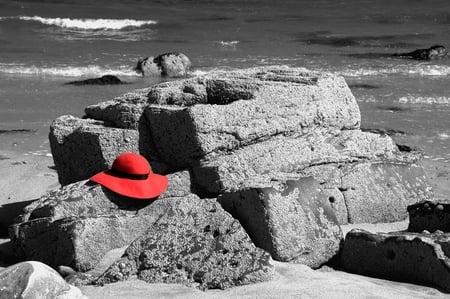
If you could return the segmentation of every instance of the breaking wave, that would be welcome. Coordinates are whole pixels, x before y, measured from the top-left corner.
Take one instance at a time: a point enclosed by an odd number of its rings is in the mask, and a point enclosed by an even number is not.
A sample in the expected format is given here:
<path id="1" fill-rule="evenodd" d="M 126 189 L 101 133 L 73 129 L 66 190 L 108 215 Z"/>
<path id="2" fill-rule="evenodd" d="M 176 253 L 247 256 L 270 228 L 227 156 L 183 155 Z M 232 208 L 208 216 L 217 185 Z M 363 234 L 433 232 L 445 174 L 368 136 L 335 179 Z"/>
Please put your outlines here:
<path id="1" fill-rule="evenodd" d="M 98 76 L 102 76 L 108 74 L 119 76 L 139 76 L 129 65 L 120 66 L 116 68 L 101 67 L 97 65 L 81 66 L 60 66 L 56 67 L 36 66 L 30 66 L 14 64 L 4 64 L 0 63 L 0 73 L 29 76 L 48 76 L 71 77 Z"/>
<path id="2" fill-rule="evenodd" d="M 446 76 L 450 75 L 450 66 L 442 65 L 419 64 L 415 65 L 400 65 L 384 67 L 376 67 L 354 68 L 347 68 L 340 70 L 334 71 L 342 76 L 349 77 L 357 77 L 370 76 L 387 75 L 396 74 L 410 76 Z"/>
<path id="3" fill-rule="evenodd" d="M 32 21 L 41 23 L 45 25 L 55 26 L 63 28 L 79 29 L 86 30 L 97 30 L 101 29 L 106 30 L 118 30 L 131 27 L 141 27 L 143 26 L 157 24 L 157 22 L 153 20 L 145 20 L 123 19 L 82 19 L 60 18 L 46 18 L 38 16 L 15 16 L 13 17 L 0 17 L 0 21 L 8 19 L 18 19 L 24 21 Z"/>

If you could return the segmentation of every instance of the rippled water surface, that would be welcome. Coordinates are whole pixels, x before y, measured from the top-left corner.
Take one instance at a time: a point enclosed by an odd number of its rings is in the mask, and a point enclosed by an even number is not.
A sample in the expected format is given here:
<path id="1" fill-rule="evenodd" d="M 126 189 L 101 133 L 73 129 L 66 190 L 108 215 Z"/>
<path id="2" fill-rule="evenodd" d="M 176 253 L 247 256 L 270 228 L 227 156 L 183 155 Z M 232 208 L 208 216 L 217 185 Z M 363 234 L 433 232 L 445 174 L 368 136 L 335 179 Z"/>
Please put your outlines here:
<path id="1" fill-rule="evenodd" d="M 139 57 L 152 56 L 171 51 L 184 52 L 193 61 L 193 75 L 213 70 L 280 64 L 336 73 L 345 77 L 360 105 L 364 128 L 380 128 L 402 132 L 393 136 L 397 141 L 422 148 L 430 159 L 450 161 L 450 96 L 449 89 L 450 59 L 419 61 L 395 58 L 390 55 L 439 44 L 450 47 L 450 2 L 443 0 L 421 1 L 417 0 L 317 1 L 249 1 L 188 1 L 184 0 L 160 1 L 0 1 L 0 129 L 1 147 L 48 154 L 47 134 L 50 121 L 59 115 L 70 114 L 81 116 L 85 106 L 110 98 L 130 90 L 156 83 L 157 79 L 141 78 L 132 70 Z M 99 76 L 112 73 L 131 84 L 119 86 L 90 86 L 86 87 L 63 85 L 68 81 Z"/>

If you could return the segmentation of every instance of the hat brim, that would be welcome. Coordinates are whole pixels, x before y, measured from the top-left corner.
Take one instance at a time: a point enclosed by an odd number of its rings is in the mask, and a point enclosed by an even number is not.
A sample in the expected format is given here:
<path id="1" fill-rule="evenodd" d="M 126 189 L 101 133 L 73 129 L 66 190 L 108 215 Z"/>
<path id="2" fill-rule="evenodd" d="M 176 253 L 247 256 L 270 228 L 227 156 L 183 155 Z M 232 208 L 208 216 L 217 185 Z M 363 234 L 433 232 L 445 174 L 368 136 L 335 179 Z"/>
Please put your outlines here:
<path id="1" fill-rule="evenodd" d="M 166 176 L 153 173 L 150 173 L 146 179 L 131 179 L 115 176 L 108 171 L 104 171 L 97 174 L 90 178 L 90 180 L 101 185 L 118 194 L 129 197 L 139 199 L 152 199 L 157 197 L 163 193 L 167 188 L 168 184 L 168 180 Z"/>

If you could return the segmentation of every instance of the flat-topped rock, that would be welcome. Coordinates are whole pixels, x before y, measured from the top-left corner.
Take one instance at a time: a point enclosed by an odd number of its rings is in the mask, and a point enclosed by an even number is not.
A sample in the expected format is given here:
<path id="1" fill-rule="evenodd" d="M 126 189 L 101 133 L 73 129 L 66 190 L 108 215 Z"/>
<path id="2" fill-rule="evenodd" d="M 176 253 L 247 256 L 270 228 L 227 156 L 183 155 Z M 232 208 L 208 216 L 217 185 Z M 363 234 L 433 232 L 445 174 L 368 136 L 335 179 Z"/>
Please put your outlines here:
<path id="1" fill-rule="evenodd" d="M 226 190 L 238 188 L 241 183 L 248 178 L 272 172 L 295 173 L 312 166 L 336 163 L 342 164 L 363 161 L 402 158 L 394 142 L 389 137 L 353 130 L 339 131 L 315 130 L 308 134 L 301 136 L 279 136 L 240 148 L 230 153 L 211 155 L 200 161 L 199 165 L 193 167 L 193 171 L 196 182 L 208 192 L 213 193 L 220 193 Z"/>
<path id="2" fill-rule="evenodd" d="M 233 215 L 244 227 L 255 244 L 271 253 L 273 258 L 280 261 L 306 264 L 311 267 L 316 268 L 330 260 L 339 251 L 340 243 L 343 238 L 341 230 L 333 210 L 330 205 L 327 196 L 320 187 L 318 182 L 311 177 L 303 177 L 304 178 L 282 180 L 275 182 L 254 182 L 245 186 L 240 190 L 232 192 L 226 192 L 219 197 L 219 201 L 225 209 Z"/>
<path id="3" fill-rule="evenodd" d="M 104 253 L 112 249 L 127 245 L 145 231 L 149 225 L 165 213 L 168 205 L 172 204 L 172 199 L 178 197 L 188 197 L 194 204 L 200 198 L 190 193 L 189 172 L 175 173 L 168 176 L 170 183 L 167 191 L 156 200 L 137 200 L 121 196 L 89 181 L 81 181 L 51 192 L 29 205 L 10 228 L 10 238 L 16 248 L 17 255 L 23 259 L 42 261 L 53 267 L 61 265 L 71 266 L 78 270 L 86 271 L 94 267 Z"/>
<path id="4" fill-rule="evenodd" d="M 344 243 L 341 260 L 343 266 L 346 271 L 386 279 L 416 283 L 433 285 L 447 292 L 450 292 L 450 261 L 449 257 L 450 251 L 450 234 L 443 233 L 427 234 L 422 234 L 407 232 L 383 233 L 374 234 L 363 230 L 354 229 L 347 234 Z"/>
<path id="5" fill-rule="evenodd" d="M 435 201 L 425 200 L 411 205 L 407 208 L 409 215 L 409 222 L 408 231 L 413 232 L 421 232 L 425 230 L 429 232 L 434 232 L 438 230 L 445 232 L 450 232 L 450 201 Z"/>
<path id="6" fill-rule="evenodd" d="M 120 259 L 113 264 L 95 283 L 102 284 L 124 280 L 136 275 L 140 279 L 150 283 L 180 283 L 205 289 L 223 289 L 231 287 L 270 280 L 274 274 L 274 266 L 268 253 L 261 249 L 255 247 L 239 222 L 226 213 L 214 199 L 204 199 L 194 203 L 189 198 L 177 198 L 171 200 L 175 202 L 160 218 L 150 225 L 148 230 L 131 244 Z"/>
<path id="7" fill-rule="evenodd" d="M 85 109 L 86 118 L 101 120 L 107 125 L 119 128 L 130 129 L 138 129 L 138 125 L 144 109 L 148 101 L 148 92 L 153 89 L 150 87 L 135 90 L 122 95 L 111 100 L 88 106 Z"/>
<path id="8" fill-rule="evenodd" d="M 343 78 L 329 74 L 312 72 L 301 69 L 294 69 L 278 67 L 266 67 L 230 72 L 214 72 L 201 77 L 178 82 L 167 82 L 155 87 L 149 93 L 149 103 L 157 103 L 147 107 L 144 113 L 150 125 L 152 135 L 162 159 L 174 167 L 186 167 L 206 155 L 214 152 L 231 150 L 282 134 L 287 135 L 296 133 L 303 134 L 314 128 L 321 127 L 344 129 L 357 129 L 360 124 L 360 112 L 355 100 Z"/>

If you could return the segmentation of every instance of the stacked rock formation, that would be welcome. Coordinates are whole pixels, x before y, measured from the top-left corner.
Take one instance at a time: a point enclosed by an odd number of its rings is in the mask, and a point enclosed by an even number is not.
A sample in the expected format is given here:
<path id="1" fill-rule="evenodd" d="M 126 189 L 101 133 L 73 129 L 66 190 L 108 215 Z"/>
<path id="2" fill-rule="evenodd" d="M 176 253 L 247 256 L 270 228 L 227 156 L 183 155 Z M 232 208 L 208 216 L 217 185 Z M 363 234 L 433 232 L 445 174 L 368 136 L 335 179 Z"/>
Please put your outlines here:
<path id="1" fill-rule="evenodd" d="M 272 266 L 265 250 L 275 259 L 317 267 L 330 260 L 339 251 L 342 235 L 339 224 L 363 222 L 386 222 L 404 219 L 407 215 L 406 206 L 431 197 L 420 163 L 420 153 L 400 151 L 390 137 L 361 131 L 359 108 L 344 79 L 335 75 L 282 67 L 266 67 L 229 72 L 213 72 L 203 76 L 163 83 L 127 94 L 110 101 L 87 107 L 83 119 L 64 115 L 53 122 L 50 133 L 51 148 L 61 184 L 66 186 L 31 205 L 11 229 L 11 236 L 23 257 L 44 260 L 53 266 L 68 265 L 84 272 L 93 267 L 103 253 L 110 249 L 132 243 L 123 258 L 111 267 L 97 282 L 104 283 L 136 275 L 146 281 L 179 281 L 187 284 L 198 283 L 202 288 L 223 287 L 270 279 Z M 130 151 L 141 153 L 149 160 L 155 172 L 168 174 L 170 189 L 157 200 L 143 206 L 83 180 L 98 172 L 110 168 L 117 154 Z M 237 270 L 216 282 L 213 277 L 224 265 Z M 55 247 L 42 254 L 47 247 L 53 246 L 51 240 L 64 244 L 64 251 Z M 194 238 L 206 249 L 190 248 L 190 238 Z M 173 248 L 173 254 L 161 255 L 155 248 Z M 189 257 L 194 251 L 202 257 L 193 261 Z M 217 216 L 211 217 L 208 213 L 213 210 Z"/>
<path id="2" fill-rule="evenodd" d="M 450 293 L 450 231 L 449 220 L 450 202 L 432 201 L 423 201 L 408 207 L 409 217 L 409 226 L 407 231 L 374 234 L 360 229 L 355 229 L 346 234 L 342 255 L 342 265 L 348 271 L 360 274 L 394 280 L 433 285 L 445 291 Z"/>

